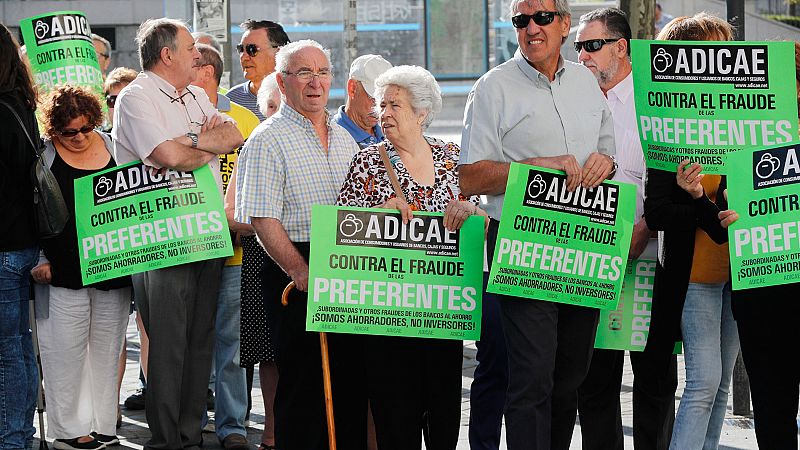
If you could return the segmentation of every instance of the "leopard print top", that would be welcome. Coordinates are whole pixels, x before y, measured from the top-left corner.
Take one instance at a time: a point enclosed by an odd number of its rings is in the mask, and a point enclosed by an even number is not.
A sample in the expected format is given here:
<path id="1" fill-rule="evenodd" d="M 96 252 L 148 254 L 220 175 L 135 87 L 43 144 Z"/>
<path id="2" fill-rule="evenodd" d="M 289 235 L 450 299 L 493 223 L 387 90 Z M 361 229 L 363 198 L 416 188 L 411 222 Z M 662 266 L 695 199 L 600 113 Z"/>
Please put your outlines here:
<path id="1" fill-rule="evenodd" d="M 423 185 L 414 180 L 405 167 L 397 152 L 388 140 L 384 140 L 390 161 L 394 167 L 399 182 L 412 210 L 435 212 L 444 212 L 449 202 L 456 198 L 461 201 L 468 201 L 479 207 L 480 201 L 479 196 L 466 197 L 461 194 L 458 184 L 457 168 L 460 150 L 456 144 L 425 136 L 431 148 L 434 162 L 435 180 L 433 185 Z M 379 143 L 361 150 L 355 155 L 350 165 L 350 169 L 341 189 L 337 205 L 355 207 L 376 207 L 396 196 L 386 169 L 381 160 L 378 148 Z"/>

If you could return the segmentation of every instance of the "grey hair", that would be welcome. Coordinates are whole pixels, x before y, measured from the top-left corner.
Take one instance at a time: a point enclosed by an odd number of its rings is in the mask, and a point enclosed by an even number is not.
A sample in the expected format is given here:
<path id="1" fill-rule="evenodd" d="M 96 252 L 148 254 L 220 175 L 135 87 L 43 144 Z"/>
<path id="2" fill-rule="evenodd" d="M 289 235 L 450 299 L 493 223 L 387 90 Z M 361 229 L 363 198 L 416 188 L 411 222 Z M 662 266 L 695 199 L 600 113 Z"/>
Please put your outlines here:
<path id="1" fill-rule="evenodd" d="M 325 56 L 328 67 L 332 69 L 331 56 L 331 52 L 316 41 L 306 39 L 292 42 L 280 48 L 276 56 L 276 71 L 286 73 L 289 69 L 289 64 L 292 56 L 299 51 L 305 48 L 315 48 L 320 50 Z"/>
<path id="2" fill-rule="evenodd" d="M 208 41 L 203 43 L 209 45 L 221 54 L 223 54 L 223 50 L 221 45 L 218 40 L 214 36 L 209 33 L 205 32 L 198 32 L 196 31 L 192 33 L 192 36 L 196 42 L 200 41 L 202 39 Z"/>
<path id="3" fill-rule="evenodd" d="M 436 114 L 440 112 L 442 108 L 441 88 L 432 74 L 422 67 L 409 65 L 399 65 L 391 68 L 379 76 L 375 81 L 375 97 L 376 105 L 381 105 L 388 86 L 395 86 L 405 89 L 409 95 L 412 108 L 415 113 L 427 113 L 422 125 L 422 130 L 427 129 Z"/>
<path id="4" fill-rule="evenodd" d="M 111 57 L 112 49 L 111 43 L 105 38 L 97 34 L 93 33 L 92 32 L 91 37 L 93 41 L 96 40 L 101 42 L 104 46 L 106 50 L 106 54 L 109 58 Z"/>
<path id="5" fill-rule="evenodd" d="M 563 20 L 567 16 L 571 16 L 571 11 L 570 6 L 568 0 L 554 0 L 555 9 L 561 16 Z M 511 17 L 518 13 L 517 5 L 520 3 L 526 3 L 530 6 L 533 6 L 533 3 L 536 2 L 543 6 L 544 0 L 512 0 L 509 6 L 510 13 Z"/>
<path id="6" fill-rule="evenodd" d="M 166 47 L 173 51 L 177 51 L 177 35 L 180 27 L 184 28 L 188 31 L 187 25 L 183 22 L 178 20 L 166 18 L 161 18 L 157 19 L 148 19 L 140 26 L 136 37 L 136 41 L 138 48 L 140 63 L 143 70 L 151 70 L 160 60 L 161 50 Z"/>
<path id="7" fill-rule="evenodd" d="M 265 117 L 267 114 L 269 98 L 274 91 L 277 90 L 281 96 L 281 101 L 283 101 L 277 81 L 276 72 L 272 72 L 263 79 L 257 93 L 257 102 L 259 110 Z"/>

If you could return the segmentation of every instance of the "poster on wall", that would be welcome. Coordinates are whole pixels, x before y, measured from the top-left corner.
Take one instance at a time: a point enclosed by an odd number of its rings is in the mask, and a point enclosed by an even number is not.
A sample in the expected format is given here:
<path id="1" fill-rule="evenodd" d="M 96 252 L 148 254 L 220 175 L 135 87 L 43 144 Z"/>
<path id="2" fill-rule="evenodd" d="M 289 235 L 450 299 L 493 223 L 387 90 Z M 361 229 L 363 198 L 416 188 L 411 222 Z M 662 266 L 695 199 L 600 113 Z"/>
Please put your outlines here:
<path id="1" fill-rule="evenodd" d="M 511 163 L 501 219 L 487 288 L 487 292 L 604 309 L 616 309 L 619 295 L 625 272 L 634 219 L 636 188 L 633 184 L 607 181 L 592 189 L 577 188 L 573 193 L 567 190 L 565 172 L 516 163 Z"/>
<path id="2" fill-rule="evenodd" d="M 220 42 L 229 42 L 229 30 L 227 16 L 228 7 L 227 0 L 193 0 L 193 31 L 209 33 Z"/>
<path id="3" fill-rule="evenodd" d="M 76 223 L 82 280 L 86 284 L 131 274 L 198 261 L 231 256 L 233 251 L 229 230 L 220 194 L 210 168 L 206 165 L 192 172 L 170 170 L 156 172 L 138 160 L 75 180 L 75 199 Z"/>
<path id="4" fill-rule="evenodd" d="M 660 41 L 633 40 L 631 48 L 638 125 L 647 167 L 673 172 L 683 159 L 702 164 L 705 173 L 724 174 L 727 155 L 736 151 L 790 144 L 797 141 L 797 106 L 795 84 L 794 49 L 792 42 L 764 42 Z"/>
<path id="5" fill-rule="evenodd" d="M 443 214 L 417 211 L 409 222 L 404 224 L 397 210 L 353 208 L 314 205 L 312 213 L 312 234 L 309 267 L 309 291 L 306 330 L 314 331 L 463 340 L 480 338 L 484 240 L 484 217 L 470 216 L 458 231 L 449 231 L 444 227 Z"/>
<path id="6" fill-rule="evenodd" d="M 92 42 L 90 26 L 84 14 L 79 11 L 59 11 L 26 18 L 19 22 L 34 81 L 39 89 L 40 94 L 45 94 L 56 86 L 66 84 L 86 86 L 96 93 L 99 98 L 103 98 L 103 75 L 98 64 L 96 52 Z"/>

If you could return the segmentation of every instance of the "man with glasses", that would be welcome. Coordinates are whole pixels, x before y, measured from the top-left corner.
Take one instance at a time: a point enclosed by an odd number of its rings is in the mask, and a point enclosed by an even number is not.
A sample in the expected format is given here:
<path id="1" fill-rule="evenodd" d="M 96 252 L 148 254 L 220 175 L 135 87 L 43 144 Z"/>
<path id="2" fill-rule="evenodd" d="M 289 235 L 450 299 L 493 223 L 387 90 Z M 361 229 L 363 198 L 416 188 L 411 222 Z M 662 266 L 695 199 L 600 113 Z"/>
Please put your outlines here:
<path id="1" fill-rule="evenodd" d="M 111 62 L 111 52 L 112 50 L 110 42 L 102 36 L 93 33 L 91 34 L 93 45 L 95 49 L 99 66 L 102 74 L 105 77 Z"/>
<path id="2" fill-rule="evenodd" d="M 581 16 L 574 45 L 581 64 L 590 69 L 595 76 L 612 112 L 616 147 L 616 156 L 620 167 L 614 179 L 637 185 L 636 218 L 629 254 L 630 259 L 638 259 L 652 237 L 643 216 L 644 188 L 642 180 L 645 168 L 643 152 L 637 129 L 630 50 L 631 31 L 625 14 L 617 8 L 601 8 Z M 578 407 L 580 416 L 584 449 L 597 449 L 622 450 L 624 445 L 621 418 L 620 393 L 624 361 L 624 351 L 595 349 L 588 376 L 579 389 Z M 634 444 L 637 449 L 653 449 L 666 450 L 669 446 L 674 416 L 674 388 L 664 390 L 664 386 L 677 386 L 676 360 L 674 356 L 668 370 L 656 370 L 649 357 L 649 352 L 629 352 L 634 374 Z"/>
<path id="3" fill-rule="evenodd" d="M 275 59 L 279 48 L 289 43 L 290 41 L 282 26 L 274 22 L 264 20 L 260 21 L 249 19 L 239 26 L 244 30 L 240 43 L 236 45 L 243 73 L 246 81 L 231 88 L 225 95 L 232 101 L 247 108 L 263 122 L 265 118 L 258 108 L 257 99 L 258 90 L 264 78 L 275 70 Z"/>
<path id="4" fill-rule="evenodd" d="M 241 279 L 242 249 L 240 245 L 234 245 L 234 255 L 226 260 L 222 272 L 216 313 L 215 332 L 214 382 L 216 395 L 214 424 L 217 437 L 225 450 L 248 449 L 249 445 L 246 437 L 245 420 L 248 404 L 248 393 L 245 370 L 239 366 Z M 216 109 L 234 119 L 242 135 L 246 139 L 259 123 L 258 117 L 245 108 L 236 104 L 223 95 L 217 94 L 223 70 L 222 55 L 210 45 L 196 44 L 201 56 L 198 75 L 192 85 L 203 89 Z M 223 188 L 227 188 L 237 156 L 237 151 L 227 154 L 219 155 L 220 159 Z M 243 226 L 232 220 L 227 221 L 232 232 Z"/>
<path id="5" fill-rule="evenodd" d="M 269 256 L 262 271 L 265 305 L 277 352 L 278 383 L 275 401 L 275 442 L 278 449 L 327 449 L 327 439 L 319 339 L 316 333 L 305 332 L 309 267 L 308 263 L 312 204 L 334 205 L 357 146 L 347 131 L 334 122 L 326 109 L 332 78 L 330 52 L 314 41 L 302 40 L 283 46 L 277 57 L 277 81 L 285 100 L 278 111 L 255 130 L 241 152 L 237 177 L 235 219 L 243 223 L 252 223 L 260 241 Z M 366 427 L 367 405 L 358 335 L 328 334 L 338 449 L 366 449 Z M 288 307 L 281 306 L 281 293 L 290 280 L 297 286 L 290 296 Z"/>
<path id="6" fill-rule="evenodd" d="M 609 108 L 590 71 L 561 57 L 560 48 L 570 31 L 570 9 L 566 0 L 514 0 L 511 4 L 512 23 L 516 29 L 519 48 L 512 59 L 493 69 L 476 82 L 469 96 L 465 112 L 460 165 L 460 185 L 464 195 L 485 194 L 488 200 L 486 209 L 491 217 L 487 247 L 492 261 L 510 161 L 566 171 L 568 190 L 573 191 L 578 187 L 593 188 L 611 176 L 615 168 L 613 125 Z M 499 295 L 502 325 L 506 337 L 509 373 L 505 417 L 508 449 L 569 449 L 574 427 L 578 388 L 588 371 L 599 315 L 597 309 L 538 300 Z"/>
<path id="7" fill-rule="evenodd" d="M 145 21 L 139 29 L 137 36 L 142 73 L 122 91 L 116 101 L 113 135 L 115 160 L 121 165 L 138 159 L 153 168 L 189 171 L 208 165 L 215 176 L 219 191 L 206 193 L 217 196 L 222 190 L 218 154 L 228 153 L 242 145 L 243 139 L 235 124 L 217 112 L 202 89 L 189 85 L 197 77 L 200 56 L 188 28 L 180 21 L 164 18 Z M 201 444 L 201 422 L 206 410 L 207 376 L 210 372 L 214 337 L 214 321 L 222 260 L 214 259 L 148 271 L 132 276 L 137 305 L 151 343 L 148 359 L 146 415 L 151 435 L 145 449 L 197 449 Z"/>
<path id="8" fill-rule="evenodd" d="M 384 137 L 378 122 L 378 115 L 375 109 L 375 101 L 373 95 L 375 79 L 393 66 L 380 55 L 367 54 L 360 56 L 354 60 L 350 67 L 349 78 L 346 86 L 347 96 L 345 104 L 341 106 L 334 117 L 334 121 L 343 127 L 349 132 L 361 149 L 382 141 Z"/>

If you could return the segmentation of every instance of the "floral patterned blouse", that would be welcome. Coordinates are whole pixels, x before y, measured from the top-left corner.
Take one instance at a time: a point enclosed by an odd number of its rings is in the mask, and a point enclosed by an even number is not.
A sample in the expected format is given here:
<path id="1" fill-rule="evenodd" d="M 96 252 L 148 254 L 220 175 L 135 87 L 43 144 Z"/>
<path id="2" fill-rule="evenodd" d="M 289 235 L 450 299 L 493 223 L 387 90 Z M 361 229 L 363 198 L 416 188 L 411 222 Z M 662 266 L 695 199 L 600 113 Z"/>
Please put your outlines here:
<path id="1" fill-rule="evenodd" d="M 435 177 L 433 185 L 424 185 L 414 180 L 405 167 L 398 153 L 389 140 L 384 140 L 389 159 L 393 166 L 404 194 L 412 210 L 435 212 L 444 212 L 451 199 L 467 200 L 479 207 L 480 201 L 479 196 L 472 196 L 468 198 L 461 194 L 458 183 L 457 168 L 460 150 L 456 144 L 425 136 L 433 155 Z M 361 150 L 355 155 L 350 165 L 350 169 L 341 189 L 337 203 L 341 206 L 360 207 L 376 207 L 396 196 L 386 169 L 381 159 L 378 148 L 380 143 Z"/>

